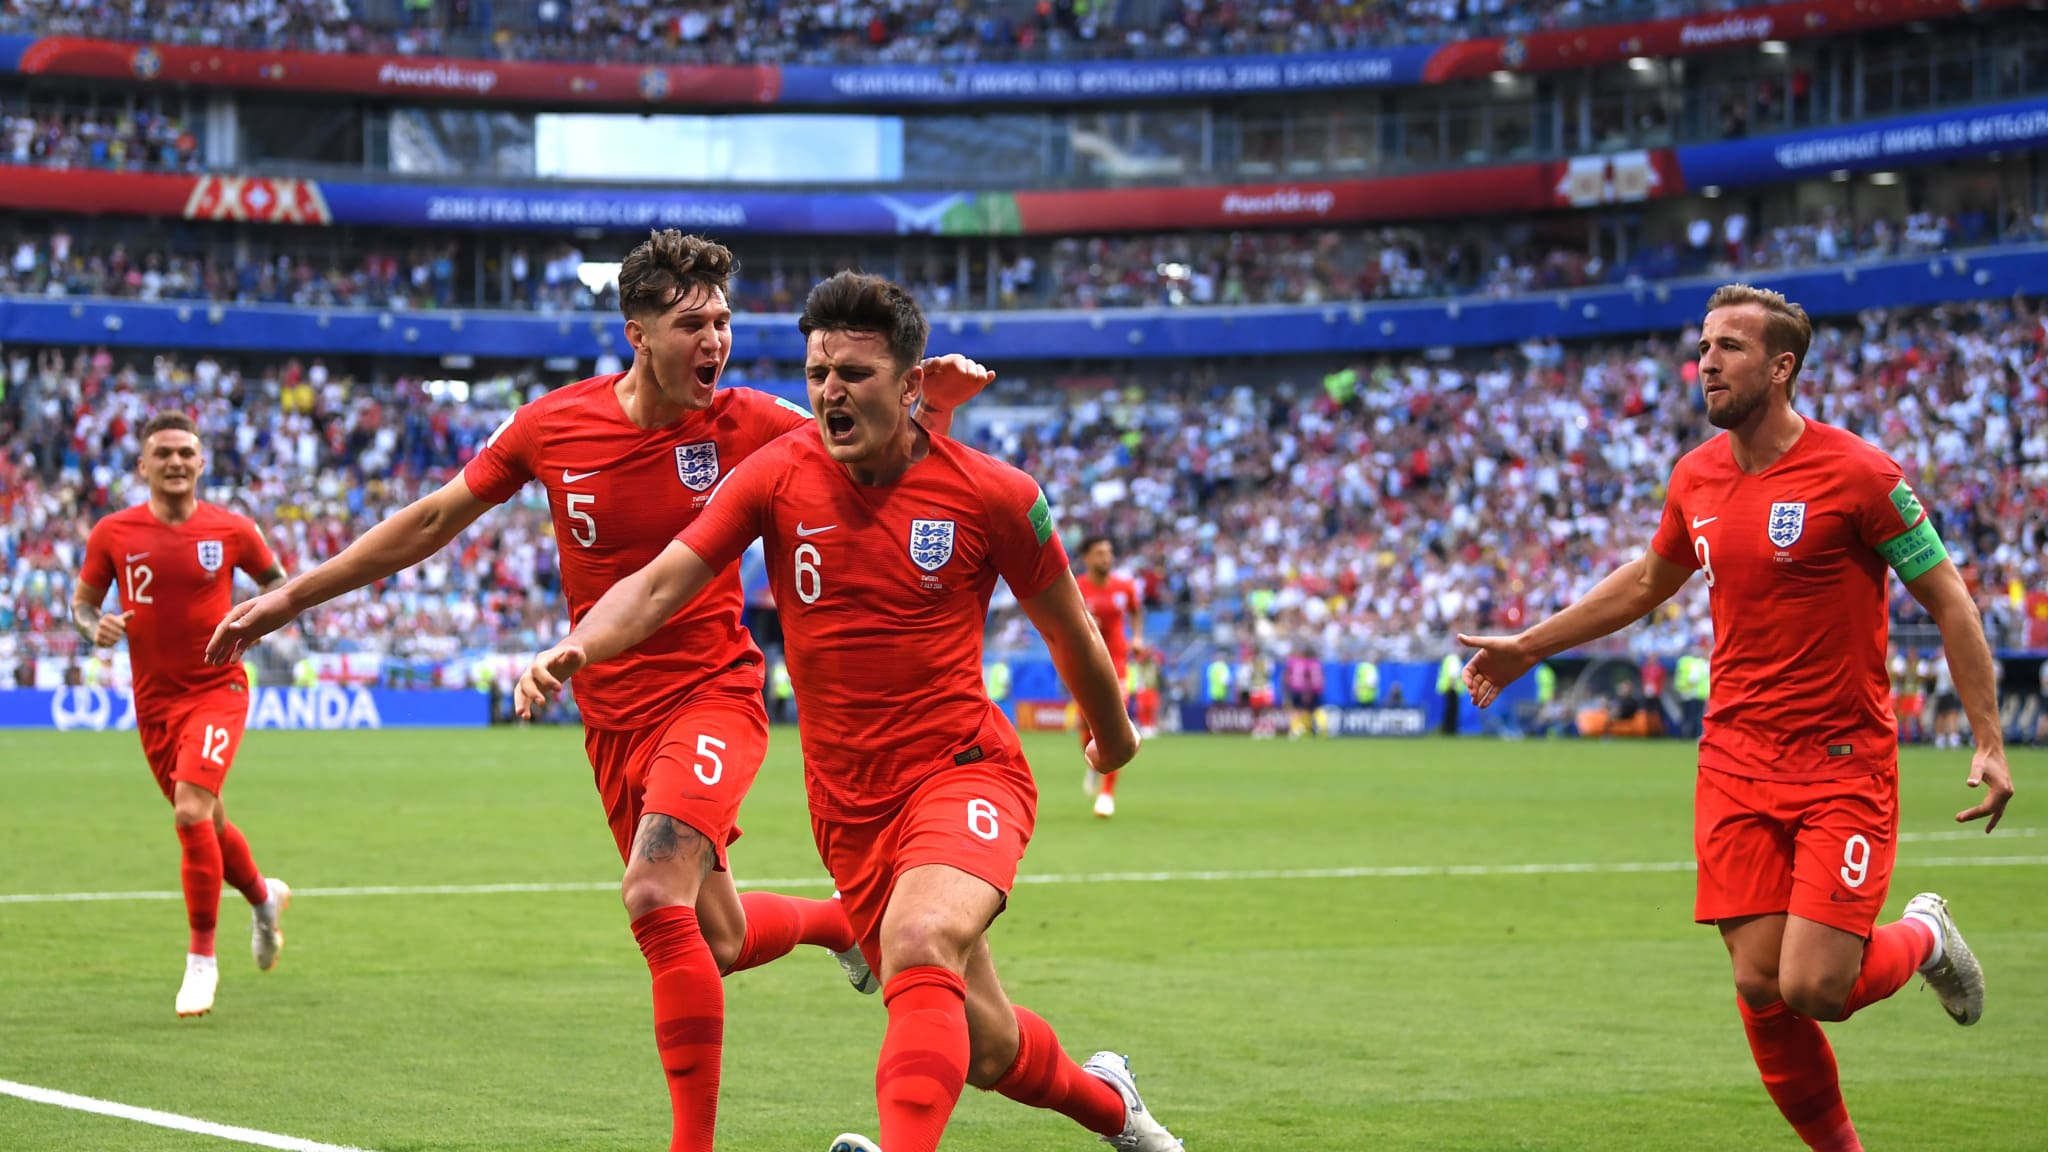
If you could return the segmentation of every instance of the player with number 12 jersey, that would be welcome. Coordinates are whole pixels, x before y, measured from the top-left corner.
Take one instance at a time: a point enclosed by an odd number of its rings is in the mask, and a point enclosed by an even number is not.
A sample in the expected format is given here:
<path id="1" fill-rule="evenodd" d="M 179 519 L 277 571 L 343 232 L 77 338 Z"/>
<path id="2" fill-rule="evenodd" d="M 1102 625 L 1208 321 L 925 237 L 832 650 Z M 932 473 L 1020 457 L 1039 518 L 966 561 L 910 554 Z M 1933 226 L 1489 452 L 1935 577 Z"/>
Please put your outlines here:
<path id="1" fill-rule="evenodd" d="M 129 645 L 137 731 L 159 790 L 173 805 L 189 934 L 185 976 L 175 1001 L 177 1016 L 196 1018 L 213 1010 L 218 982 L 215 936 L 222 883 L 233 885 L 252 905 L 252 952 L 260 970 L 272 968 L 284 943 L 278 917 L 290 899 L 288 885 L 260 873 L 244 835 L 228 818 L 220 796 L 241 744 L 249 709 L 251 684 L 241 665 L 215 666 L 204 659 L 208 635 L 232 602 L 233 573 L 240 569 L 268 590 L 284 583 L 285 572 L 250 519 L 196 498 L 205 458 L 195 422 L 181 412 L 156 415 L 141 428 L 138 467 L 149 488 L 148 502 L 106 516 L 93 527 L 73 599 L 74 623 L 89 643 L 109 648 L 125 634 Z M 123 611 L 104 615 L 101 608 L 110 585 L 117 588 Z"/>

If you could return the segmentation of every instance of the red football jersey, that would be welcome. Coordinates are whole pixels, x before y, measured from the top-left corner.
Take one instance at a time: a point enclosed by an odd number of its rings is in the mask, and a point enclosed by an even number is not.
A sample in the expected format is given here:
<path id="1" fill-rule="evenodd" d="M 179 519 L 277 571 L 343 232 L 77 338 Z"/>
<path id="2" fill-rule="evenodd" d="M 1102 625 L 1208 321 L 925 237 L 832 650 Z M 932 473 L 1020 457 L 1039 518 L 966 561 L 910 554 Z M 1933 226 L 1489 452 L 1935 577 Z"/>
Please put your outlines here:
<path id="1" fill-rule="evenodd" d="M 1025 473 L 939 435 L 930 437 L 930 453 L 890 486 L 862 486 L 828 455 L 814 430 L 784 437 L 733 472 L 714 503 L 679 539 L 713 566 L 729 565 L 756 536 L 764 540 L 770 582 L 781 614 L 798 711 L 812 812 L 828 820 L 860 820 L 886 812 L 931 774 L 957 764 L 981 763 L 1018 773 L 1021 789 L 1033 788 L 1014 730 L 985 692 L 981 666 L 987 608 L 998 576 L 1026 600 L 1068 575 L 1068 559 L 1038 485 Z"/>
<path id="2" fill-rule="evenodd" d="M 1819 779 L 1897 770 L 1897 742 L 1885 661 L 1888 637 L 1887 566 L 1877 548 L 1926 519 L 1895 461 L 1857 436 L 1808 418 L 1802 434 L 1779 460 L 1757 476 L 1740 472 L 1725 433 L 1684 456 L 1675 467 L 1653 548 L 1660 557 L 1705 575 L 1714 627 L 1710 693 L 1698 763 L 1727 773 L 1758 778 Z"/>
<path id="3" fill-rule="evenodd" d="M 89 534 L 81 582 L 100 589 L 116 586 L 122 611 L 133 611 L 126 630 L 137 711 L 219 688 L 247 685 L 246 674 L 238 664 L 219 666 L 206 663 L 203 653 L 216 627 L 232 606 L 233 571 L 237 568 L 257 578 L 278 565 L 255 522 L 220 507 L 199 501 L 190 520 L 174 525 L 161 522 L 146 503 L 101 518 Z"/>
<path id="4" fill-rule="evenodd" d="M 627 417 L 613 390 L 620 375 L 606 375 L 566 386 L 520 408 L 465 468 L 465 479 L 478 499 L 502 504 L 535 477 L 544 484 L 554 524 L 563 588 L 573 626 L 606 591 L 647 564 L 704 509 L 721 478 L 754 451 L 790 430 L 813 424 L 805 410 L 754 389 L 730 388 L 717 391 L 711 407 L 661 429 L 640 429 Z M 586 727 L 617 731 L 633 731 L 666 719 L 698 683 L 743 658 L 761 658 L 741 620 L 743 596 L 736 566 L 721 571 L 711 587 L 630 652 L 578 674 L 575 693 Z"/>
<path id="5" fill-rule="evenodd" d="M 1112 573 L 1104 583 L 1098 584 L 1088 575 L 1081 575 L 1078 582 L 1085 604 L 1098 625 L 1114 664 L 1121 676 L 1127 667 L 1129 651 L 1127 615 L 1141 610 L 1139 591 L 1134 581 L 1123 575 Z"/>

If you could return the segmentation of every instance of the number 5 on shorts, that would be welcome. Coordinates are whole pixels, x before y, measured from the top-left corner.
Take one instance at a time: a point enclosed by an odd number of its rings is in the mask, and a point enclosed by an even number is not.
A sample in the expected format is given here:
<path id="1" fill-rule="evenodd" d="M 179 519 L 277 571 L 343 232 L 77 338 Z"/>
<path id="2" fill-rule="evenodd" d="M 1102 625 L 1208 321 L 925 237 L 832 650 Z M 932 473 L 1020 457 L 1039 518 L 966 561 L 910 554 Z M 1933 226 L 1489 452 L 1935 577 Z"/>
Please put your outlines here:
<path id="1" fill-rule="evenodd" d="M 994 805 L 985 799 L 974 799 L 969 802 L 967 808 L 967 820 L 970 831 L 979 838 L 993 842 L 999 836 L 998 811 Z"/>
<path id="2" fill-rule="evenodd" d="M 700 733 L 697 744 L 697 754 L 700 760 L 694 766 L 694 771 L 698 779 L 705 785 L 716 785 L 722 777 L 723 765 L 719 753 L 728 747 L 725 741 Z"/>
<path id="3" fill-rule="evenodd" d="M 1867 876 L 1871 853 L 1870 843 L 1862 834 L 1854 834 L 1846 840 L 1844 850 L 1844 865 L 1839 871 L 1843 884 L 1852 889 L 1860 888 Z"/>

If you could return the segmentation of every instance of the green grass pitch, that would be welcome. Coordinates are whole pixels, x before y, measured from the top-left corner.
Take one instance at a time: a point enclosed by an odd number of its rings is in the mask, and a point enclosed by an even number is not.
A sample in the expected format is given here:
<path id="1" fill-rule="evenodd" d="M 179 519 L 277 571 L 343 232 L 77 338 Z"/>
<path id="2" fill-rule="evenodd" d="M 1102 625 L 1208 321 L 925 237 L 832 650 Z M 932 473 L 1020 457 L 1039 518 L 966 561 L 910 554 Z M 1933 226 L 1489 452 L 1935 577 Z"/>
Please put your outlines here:
<path id="1" fill-rule="evenodd" d="M 1691 875 L 1606 868 L 1690 859 L 1690 750 L 1678 743 L 1360 741 L 1267 743 L 1224 737 L 1160 738 L 1128 773 L 1115 822 L 1090 816 L 1071 739 L 1030 738 L 1043 795 L 1026 874 L 1203 873 L 1200 877 L 1021 884 L 992 938 L 1011 995 L 1049 1018 L 1077 1058 L 1104 1046 L 1131 1053 L 1149 1103 L 1195 1152 L 1388 1149 L 1563 1152 L 1799 1148 L 1755 1079 L 1717 937 L 1690 923 Z M 646 973 L 613 892 L 301 896 L 287 916 L 288 946 L 277 971 L 257 973 L 243 948 L 246 907 L 230 889 L 222 901 L 222 984 L 213 1016 L 182 1022 L 171 1013 L 184 943 L 178 900 L 0 904 L 0 1079 L 377 1152 L 416 1150 L 645 1150 L 666 1146 L 667 1105 L 651 1041 Z M 574 730 L 250 734 L 226 797 L 264 868 L 302 888 L 615 881 L 619 871 Z M 2020 795 L 2000 834 L 1954 836 L 1967 754 L 1910 751 L 1904 763 L 1905 830 L 1889 913 L 1923 888 L 1946 893 L 1989 974 L 1987 1017 L 1971 1030 L 1953 1026 L 1918 983 L 1831 1031 L 1853 1114 L 1872 1149 L 2040 1150 L 2048 1136 L 2048 809 L 2041 752 L 2014 751 Z M 873 1131 L 872 1070 L 885 1012 L 847 988 L 826 953 L 811 949 L 728 981 L 721 1149 L 817 1152 L 839 1130 Z M 175 890 L 176 840 L 131 733 L 0 735 L 0 894 Z M 739 878 L 823 881 L 804 819 L 794 732 L 778 731 L 732 858 Z M 239 1145 L 0 1096 L 0 1149 L 220 1150 Z M 945 1143 L 960 1152 L 1020 1152 L 1097 1146 L 1068 1121 L 969 1090 Z M 1445 865 L 1601 865 L 1585 872 L 1425 874 Z M 1244 873 L 1408 868 L 1425 873 L 1251 878 Z"/>

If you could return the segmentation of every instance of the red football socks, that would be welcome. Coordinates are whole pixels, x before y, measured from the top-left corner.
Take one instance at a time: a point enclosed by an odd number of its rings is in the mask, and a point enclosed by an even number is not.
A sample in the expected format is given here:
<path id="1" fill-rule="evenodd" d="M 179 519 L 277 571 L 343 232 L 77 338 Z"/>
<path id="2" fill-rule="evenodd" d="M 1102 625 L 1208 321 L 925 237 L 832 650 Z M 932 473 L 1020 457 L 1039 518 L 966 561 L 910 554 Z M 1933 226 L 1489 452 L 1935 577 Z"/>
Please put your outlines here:
<path id="1" fill-rule="evenodd" d="M 746 915 L 746 931 L 741 951 L 727 972 L 736 972 L 760 966 L 786 955 L 800 944 L 817 945 L 837 952 L 853 947 L 855 936 L 839 899 L 801 899 L 764 891 L 748 891 L 739 896 Z"/>
<path id="2" fill-rule="evenodd" d="M 1866 946 L 1861 968 L 1845 1004 L 1841 1019 L 1846 1019 L 1862 1008 L 1891 996 L 1906 984 L 1917 970 L 1932 954 L 1935 942 L 1933 932 L 1927 925 L 1915 919 L 1908 918 L 1876 928 Z"/>
<path id="3" fill-rule="evenodd" d="M 1768 1093 L 1801 1139 L 1816 1152 L 1861 1152 L 1861 1146 L 1841 1095 L 1836 1062 L 1825 1035 L 1818 1022 L 1795 1013 L 1782 1001 L 1762 1010 L 1754 1010 L 1738 998 L 1738 1005 L 1756 1064 Z"/>
<path id="4" fill-rule="evenodd" d="M 1124 1131 L 1126 1105 L 1120 1093 L 1108 1082 L 1086 1072 L 1065 1053 L 1050 1025 L 1025 1007 L 1012 1006 L 1021 1032 L 1018 1055 L 993 1090 L 1025 1105 L 1059 1112 L 1099 1135 L 1114 1136 Z"/>
<path id="5" fill-rule="evenodd" d="M 920 966 L 904 970 L 886 984 L 882 994 L 888 1011 L 888 1024 L 876 1071 L 876 1096 L 880 1119 L 879 1144 L 889 1152 L 934 1152 L 964 1087 L 969 1059 L 969 1036 L 964 999 L 967 987 L 963 977 L 939 966 Z"/>
<path id="6" fill-rule="evenodd" d="M 267 898 L 267 884 L 257 868 L 247 841 L 237 827 L 230 822 L 225 824 L 219 834 L 222 874 L 227 884 L 239 891 L 252 906 L 262 904 Z"/>
<path id="7" fill-rule="evenodd" d="M 1100 793 L 1106 795 L 1114 795 L 1118 778 L 1120 774 L 1119 772 L 1102 773 Z"/>
<path id="8" fill-rule="evenodd" d="M 182 851 L 181 876 L 190 933 L 188 952 L 193 955 L 214 956 L 219 897 L 222 884 L 222 851 L 214 826 L 209 820 L 176 827 Z"/>
<path id="9" fill-rule="evenodd" d="M 636 918 L 631 927 L 651 971 L 656 1043 L 669 1087 L 673 1117 L 670 1152 L 712 1152 L 721 1064 L 723 1021 L 723 986 L 713 954 L 703 937 L 694 908 L 669 905 Z"/>

